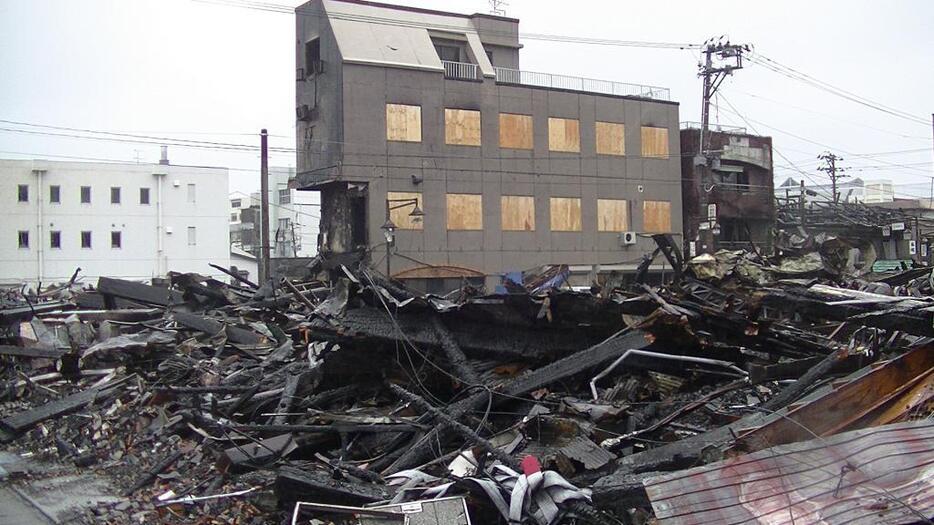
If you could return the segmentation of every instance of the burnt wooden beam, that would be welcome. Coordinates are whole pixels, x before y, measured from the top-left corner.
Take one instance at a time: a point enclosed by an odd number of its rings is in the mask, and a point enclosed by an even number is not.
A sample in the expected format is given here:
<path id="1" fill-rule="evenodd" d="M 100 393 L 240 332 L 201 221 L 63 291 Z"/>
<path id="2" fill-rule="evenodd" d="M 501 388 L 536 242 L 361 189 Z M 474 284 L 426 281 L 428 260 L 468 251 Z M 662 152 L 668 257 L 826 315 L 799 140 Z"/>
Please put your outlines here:
<path id="1" fill-rule="evenodd" d="M 236 280 L 254 289 L 254 290 L 260 288 L 257 284 L 231 271 L 213 263 L 209 263 L 209 266 L 218 270 Z"/>
<path id="2" fill-rule="evenodd" d="M 643 331 L 633 330 L 573 354 L 514 379 L 493 394 L 493 406 L 500 404 L 538 389 L 597 367 L 619 357 L 629 349 L 645 348 L 649 344 Z M 421 465 L 427 461 L 440 437 L 439 430 L 435 429 L 419 440 L 400 457 L 391 464 L 384 472 L 391 473 Z M 447 412 L 451 418 L 457 420 L 469 412 L 483 408 L 487 400 L 488 392 L 482 391 L 448 407 Z"/>
<path id="3" fill-rule="evenodd" d="M 482 382 L 475 369 L 471 366 L 456 340 L 438 316 L 431 316 L 431 323 L 440 341 L 440 345 L 449 362 L 452 366 L 455 374 L 461 381 L 470 385 L 480 385 Z"/>
<path id="4" fill-rule="evenodd" d="M 249 330 L 233 326 L 227 323 L 199 315 L 183 312 L 173 312 L 172 316 L 176 322 L 185 327 L 200 331 L 212 336 L 217 334 L 223 329 L 229 341 L 240 344 L 255 345 L 260 344 L 265 341 L 264 337 Z"/>
<path id="5" fill-rule="evenodd" d="M 41 405 L 32 409 L 17 413 L 0 420 L 0 442 L 7 442 L 36 425 L 46 420 L 75 411 L 94 401 L 101 390 L 94 388 L 73 394 L 64 398 Z"/>
<path id="6" fill-rule="evenodd" d="M 36 358 L 59 359 L 71 350 L 65 349 L 42 347 L 24 347 L 9 345 L 0 345 L 0 355 Z"/>
<path id="7" fill-rule="evenodd" d="M 333 479 L 330 473 L 322 470 L 307 470 L 288 465 L 278 468 L 275 486 L 275 492 L 280 502 L 313 501 L 321 503 L 352 505 L 357 505 L 386 500 L 390 497 L 389 492 L 381 486 L 367 482 L 360 482 L 345 478 L 339 480 Z"/>
<path id="8" fill-rule="evenodd" d="M 118 297 L 139 303 L 150 304 L 161 306 L 170 306 L 185 303 L 182 293 L 171 289 L 152 286 L 127 280 L 104 277 L 100 277 L 97 286 L 98 292 L 106 296 Z"/>

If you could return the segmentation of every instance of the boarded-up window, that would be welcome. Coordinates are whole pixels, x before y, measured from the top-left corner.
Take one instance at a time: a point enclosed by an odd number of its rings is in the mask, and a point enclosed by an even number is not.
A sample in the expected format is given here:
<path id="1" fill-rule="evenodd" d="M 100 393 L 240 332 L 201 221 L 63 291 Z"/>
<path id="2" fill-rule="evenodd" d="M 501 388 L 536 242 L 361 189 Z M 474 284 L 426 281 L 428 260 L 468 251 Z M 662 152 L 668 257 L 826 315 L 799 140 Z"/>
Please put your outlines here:
<path id="1" fill-rule="evenodd" d="M 386 104 L 386 136 L 388 141 L 421 142 L 421 106 L 393 104 Z"/>
<path id="2" fill-rule="evenodd" d="M 659 158 L 669 158 L 668 128 L 663 128 L 643 126 L 641 129 L 642 153 L 642 157 Z"/>
<path id="3" fill-rule="evenodd" d="M 482 196 L 474 194 L 447 194 L 447 230 L 483 230 L 482 215 Z"/>
<path id="4" fill-rule="evenodd" d="M 549 150 L 561 152 L 580 152 L 580 144 L 579 121 L 575 119 L 551 118 L 548 119 L 549 125 Z"/>
<path id="5" fill-rule="evenodd" d="M 414 205 L 408 204 L 404 201 L 409 201 L 416 198 L 419 209 L 423 209 L 422 194 L 417 192 L 387 192 L 387 205 L 390 209 L 390 218 L 399 230 L 423 230 L 423 221 L 410 216 L 410 214 L 414 209 Z M 391 209 L 395 207 L 399 207 L 396 209 Z"/>
<path id="6" fill-rule="evenodd" d="M 500 148 L 525 149 L 533 149 L 533 121 L 531 115 L 524 115 L 504 113 L 500 113 L 499 118 Z"/>
<path id="7" fill-rule="evenodd" d="M 671 203 L 667 201 L 644 201 L 643 205 L 644 225 L 644 231 L 648 233 L 671 233 Z"/>
<path id="8" fill-rule="evenodd" d="M 481 111 L 445 108 L 445 143 L 451 145 L 481 146 Z"/>
<path id="9" fill-rule="evenodd" d="M 628 210 L 627 201 L 619 199 L 597 199 L 597 209 L 598 231 L 605 232 L 622 232 L 629 230 Z"/>
<path id="10" fill-rule="evenodd" d="M 507 231 L 535 231 L 535 224 L 534 197 L 528 196 L 509 196 L 503 195 L 501 199 L 502 230 Z"/>
<path id="11" fill-rule="evenodd" d="M 582 231 L 581 208 L 581 199 L 577 198 L 552 197 L 550 200 L 550 222 L 552 231 Z"/>
<path id="12" fill-rule="evenodd" d="M 615 155 L 620 156 L 625 155 L 625 141 L 624 124 L 618 123 L 600 122 L 596 122 L 596 154 Z"/>

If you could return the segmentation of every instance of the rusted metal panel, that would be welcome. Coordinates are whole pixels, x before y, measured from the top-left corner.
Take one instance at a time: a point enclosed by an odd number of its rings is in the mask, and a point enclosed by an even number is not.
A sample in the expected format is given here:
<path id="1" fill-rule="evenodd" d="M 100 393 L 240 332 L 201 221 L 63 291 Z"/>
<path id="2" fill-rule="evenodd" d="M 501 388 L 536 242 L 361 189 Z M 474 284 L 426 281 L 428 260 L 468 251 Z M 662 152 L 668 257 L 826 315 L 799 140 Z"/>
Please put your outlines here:
<path id="1" fill-rule="evenodd" d="M 878 524 L 922 521 L 934 511 L 934 422 L 927 419 L 843 433 L 829 438 L 779 446 L 697 468 L 647 479 L 643 484 L 661 525 L 742 524 Z"/>
<path id="2" fill-rule="evenodd" d="M 817 436 L 825 436 L 871 424 L 879 425 L 894 422 L 920 393 L 934 380 L 934 345 L 917 348 L 889 361 L 877 362 L 867 374 L 850 380 L 838 382 L 832 391 L 825 395 L 792 408 L 785 417 L 773 421 L 766 425 L 740 432 L 739 439 L 733 449 L 743 451 L 753 451 L 780 444 L 795 442 Z"/>

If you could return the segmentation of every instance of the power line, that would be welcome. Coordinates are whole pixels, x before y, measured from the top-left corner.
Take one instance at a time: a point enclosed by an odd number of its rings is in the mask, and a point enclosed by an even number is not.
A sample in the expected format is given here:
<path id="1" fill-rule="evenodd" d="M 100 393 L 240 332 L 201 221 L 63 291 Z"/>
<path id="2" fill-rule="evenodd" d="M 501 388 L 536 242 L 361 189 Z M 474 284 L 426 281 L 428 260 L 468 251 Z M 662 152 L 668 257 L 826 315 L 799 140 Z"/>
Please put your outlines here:
<path id="1" fill-rule="evenodd" d="M 772 71 L 805 84 L 872 109 L 919 124 L 929 125 L 927 119 L 887 106 L 825 82 L 776 61 L 758 53 L 749 57 L 750 60 Z"/>
<path id="2" fill-rule="evenodd" d="M 461 25 L 433 23 L 429 24 L 413 21 L 336 11 L 330 11 L 301 7 L 294 8 L 286 5 L 244 0 L 192 0 L 199 3 L 241 8 L 300 16 L 395 26 L 402 27 L 447 30 L 462 32 L 466 30 L 487 36 L 516 37 L 516 33 L 485 28 L 481 30 Z M 662 49 L 699 49 L 701 45 L 691 43 L 632 41 L 551 34 L 518 32 L 519 39 L 611 46 Z M 455 13 L 451 14 L 457 16 L 463 16 Z"/>

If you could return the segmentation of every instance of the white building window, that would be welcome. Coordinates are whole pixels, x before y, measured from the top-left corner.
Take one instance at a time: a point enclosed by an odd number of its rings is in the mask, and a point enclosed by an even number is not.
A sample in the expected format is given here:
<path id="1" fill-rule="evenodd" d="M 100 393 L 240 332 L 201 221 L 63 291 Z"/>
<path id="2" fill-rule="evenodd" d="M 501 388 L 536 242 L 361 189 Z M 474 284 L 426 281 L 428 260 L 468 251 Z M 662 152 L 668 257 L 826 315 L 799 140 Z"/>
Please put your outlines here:
<path id="1" fill-rule="evenodd" d="M 289 189 L 279 189 L 279 204 L 289 204 L 291 201 L 291 195 Z"/>
<path id="2" fill-rule="evenodd" d="M 91 204 L 91 186 L 81 186 L 80 191 L 80 202 L 83 204 Z"/>
<path id="3" fill-rule="evenodd" d="M 122 247 L 122 232 L 118 231 L 111 231 L 111 241 L 112 249 L 118 249 Z"/>
<path id="4" fill-rule="evenodd" d="M 230 222 L 237 222 L 238 218 L 238 214 L 236 213 L 231 213 L 230 216 Z"/>
<path id="5" fill-rule="evenodd" d="M 18 202 L 29 202 L 29 186 L 25 184 L 19 184 L 18 187 Z"/>
<path id="6" fill-rule="evenodd" d="M 60 185 L 51 185 L 49 188 L 50 203 L 55 204 L 60 203 Z"/>
<path id="7" fill-rule="evenodd" d="M 188 245 L 191 246 L 195 246 L 196 244 L 196 227 L 192 226 L 187 227 L 188 241 Z"/>
<path id="8" fill-rule="evenodd" d="M 144 205 L 150 205 L 150 188 L 146 187 L 141 187 L 139 190 L 139 204 Z"/>
<path id="9" fill-rule="evenodd" d="M 110 200 L 112 204 L 120 204 L 121 200 L 121 187 L 110 187 Z"/>
<path id="10" fill-rule="evenodd" d="M 231 204 L 231 208 L 239 208 L 243 205 L 241 199 L 232 199 L 230 200 Z"/>
<path id="11" fill-rule="evenodd" d="M 18 231 L 18 247 L 22 249 L 29 249 L 29 231 Z"/>
<path id="12" fill-rule="evenodd" d="M 61 231 L 50 231 L 50 248 L 55 249 L 61 249 Z"/>
<path id="13" fill-rule="evenodd" d="M 196 185 L 192 183 L 187 185 L 187 201 L 190 203 L 196 203 Z"/>
<path id="14" fill-rule="evenodd" d="M 92 248 L 92 238 L 91 231 L 81 231 L 81 248 Z"/>

